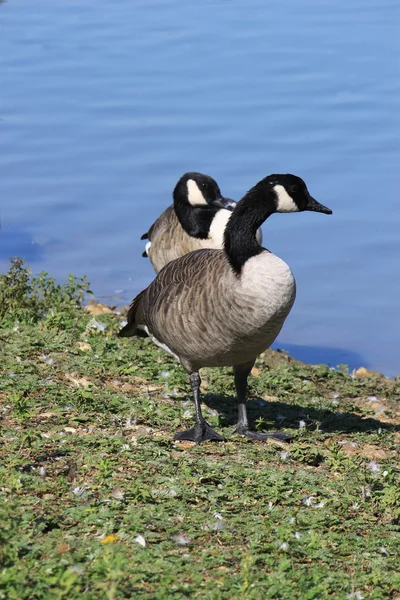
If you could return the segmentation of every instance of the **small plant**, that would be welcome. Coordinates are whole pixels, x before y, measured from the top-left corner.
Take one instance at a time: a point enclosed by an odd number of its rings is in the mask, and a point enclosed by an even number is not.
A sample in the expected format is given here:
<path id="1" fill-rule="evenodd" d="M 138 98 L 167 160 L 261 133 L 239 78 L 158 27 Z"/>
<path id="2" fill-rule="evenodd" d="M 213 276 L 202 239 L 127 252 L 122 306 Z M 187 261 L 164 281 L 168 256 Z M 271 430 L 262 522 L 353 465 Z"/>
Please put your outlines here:
<path id="1" fill-rule="evenodd" d="M 399 475 L 394 469 L 389 469 L 384 472 L 384 477 L 382 485 L 378 486 L 375 492 L 380 501 L 382 506 L 389 512 L 394 523 L 400 523 L 400 498 Z"/>
<path id="2" fill-rule="evenodd" d="M 41 272 L 38 276 L 32 277 L 30 267 L 21 259 L 16 257 L 11 259 L 11 265 L 9 271 L 0 275 L 0 320 L 4 320 L 6 325 L 18 321 L 30 323 L 35 323 L 49 313 L 50 317 L 54 317 L 56 313 L 66 309 L 79 307 L 87 294 L 92 294 L 86 276 L 78 278 L 70 274 L 67 283 L 63 284 L 56 283 L 55 279 L 45 272 Z"/>
<path id="3" fill-rule="evenodd" d="M 31 413 L 32 404 L 30 399 L 26 395 L 18 393 L 12 393 L 9 398 L 12 403 L 15 415 L 23 419 L 29 417 Z"/>
<path id="4" fill-rule="evenodd" d="M 250 590 L 253 585 L 254 576 L 253 575 L 253 571 L 254 559 L 252 555 L 246 554 L 242 560 L 240 564 L 241 570 L 241 581 L 237 585 L 240 594 L 240 598 L 245 599 L 249 597 Z"/>
<path id="5" fill-rule="evenodd" d="M 306 464 L 314 466 L 319 466 L 323 462 L 325 458 L 320 448 L 315 446 L 309 445 L 294 445 L 291 449 L 290 453 L 292 458 L 300 463 Z"/>

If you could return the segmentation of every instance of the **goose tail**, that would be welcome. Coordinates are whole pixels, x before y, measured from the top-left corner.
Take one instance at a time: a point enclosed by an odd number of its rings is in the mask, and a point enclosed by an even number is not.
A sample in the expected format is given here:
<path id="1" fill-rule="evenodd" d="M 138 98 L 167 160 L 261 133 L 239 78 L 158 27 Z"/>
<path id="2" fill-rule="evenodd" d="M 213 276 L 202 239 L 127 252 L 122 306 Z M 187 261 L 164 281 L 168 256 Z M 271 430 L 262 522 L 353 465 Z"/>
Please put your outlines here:
<path id="1" fill-rule="evenodd" d="M 142 312 L 142 304 L 143 296 L 146 290 L 143 290 L 134 298 L 128 311 L 127 318 L 127 324 L 119 331 L 118 336 L 121 337 L 130 337 L 134 336 L 143 337 L 148 337 L 147 327 L 141 322 L 140 315 Z"/>

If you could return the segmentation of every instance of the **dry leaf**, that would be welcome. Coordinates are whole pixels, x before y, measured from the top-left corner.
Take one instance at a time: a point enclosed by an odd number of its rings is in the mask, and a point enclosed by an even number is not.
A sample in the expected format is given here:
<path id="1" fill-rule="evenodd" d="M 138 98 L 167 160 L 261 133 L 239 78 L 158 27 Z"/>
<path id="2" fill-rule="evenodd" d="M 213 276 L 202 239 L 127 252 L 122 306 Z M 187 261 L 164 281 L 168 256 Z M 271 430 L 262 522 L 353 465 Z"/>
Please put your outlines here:
<path id="1" fill-rule="evenodd" d="M 92 347 L 90 343 L 84 342 L 77 342 L 76 346 L 81 350 L 84 351 L 88 351 L 92 350 Z"/>
<path id="2" fill-rule="evenodd" d="M 271 402 L 275 402 L 278 401 L 278 397 L 277 396 L 267 395 L 269 394 L 264 394 L 262 397 L 263 400 Z"/>
<path id="3" fill-rule="evenodd" d="M 37 418 L 50 418 L 56 416 L 58 416 L 57 413 L 53 412 L 45 412 L 37 415 Z"/>
<path id="4" fill-rule="evenodd" d="M 93 383 L 84 377 L 80 378 L 78 377 L 76 373 L 65 373 L 65 378 L 72 383 L 75 387 L 80 388 L 86 388 L 92 384 Z"/>
<path id="5" fill-rule="evenodd" d="M 194 446 L 195 446 L 195 442 L 188 441 L 174 440 L 174 444 L 183 449 L 188 449 Z"/>
<path id="6" fill-rule="evenodd" d="M 251 374 L 256 377 L 258 377 L 260 375 L 261 371 L 260 369 L 255 366 L 254 365 L 251 371 Z"/>
<path id="7" fill-rule="evenodd" d="M 108 544 L 113 543 L 119 540 L 119 537 L 116 535 L 111 534 L 111 535 L 106 536 L 101 542 L 103 544 Z"/>

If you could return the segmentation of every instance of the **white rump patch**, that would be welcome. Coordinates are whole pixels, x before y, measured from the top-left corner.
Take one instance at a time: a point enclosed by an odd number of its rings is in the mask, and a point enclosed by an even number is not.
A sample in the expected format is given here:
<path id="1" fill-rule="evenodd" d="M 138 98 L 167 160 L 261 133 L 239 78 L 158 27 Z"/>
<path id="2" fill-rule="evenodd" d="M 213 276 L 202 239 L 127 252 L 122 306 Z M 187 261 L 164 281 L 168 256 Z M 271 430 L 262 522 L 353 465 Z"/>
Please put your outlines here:
<path id="1" fill-rule="evenodd" d="M 233 212 L 225 209 L 219 209 L 215 215 L 211 223 L 209 233 L 209 238 L 213 243 L 213 247 L 219 249 L 223 247 L 224 234 L 225 228 Z"/>
<path id="2" fill-rule="evenodd" d="M 203 206 L 208 204 L 199 188 L 197 184 L 193 179 L 189 179 L 187 182 L 188 199 L 189 203 L 193 206 Z"/>
<path id="3" fill-rule="evenodd" d="M 148 327 L 144 325 L 141 325 L 137 328 L 146 332 L 146 333 L 152 340 L 156 345 L 168 353 L 178 361 L 180 361 L 179 360 L 178 356 L 171 351 L 167 346 L 158 340 L 152 335 L 148 329 Z"/>
<path id="4" fill-rule="evenodd" d="M 145 250 L 147 254 L 148 256 L 149 254 L 149 250 L 151 246 L 151 242 L 149 241 L 148 241 L 145 246 Z"/>
<path id="5" fill-rule="evenodd" d="M 289 195 L 284 186 L 278 184 L 274 186 L 274 190 L 277 196 L 277 212 L 298 212 L 299 210 L 296 204 L 291 196 Z"/>

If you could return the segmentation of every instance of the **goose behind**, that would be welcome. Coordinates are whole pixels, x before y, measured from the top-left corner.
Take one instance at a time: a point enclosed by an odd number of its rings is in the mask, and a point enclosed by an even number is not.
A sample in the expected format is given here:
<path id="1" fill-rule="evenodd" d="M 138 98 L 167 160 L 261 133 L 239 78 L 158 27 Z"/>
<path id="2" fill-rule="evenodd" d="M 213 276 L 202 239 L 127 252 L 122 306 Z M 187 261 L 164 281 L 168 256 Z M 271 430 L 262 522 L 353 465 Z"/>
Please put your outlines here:
<path id="1" fill-rule="evenodd" d="M 210 176 L 195 172 L 188 172 L 183 175 L 177 183 L 173 192 L 173 205 L 169 206 L 152 225 L 147 233 L 143 235 L 141 239 L 148 239 L 143 256 L 149 258 L 156 272 L 160 271 L 167 263 L 192 251 L 204 248 L 222 248 L 224 229 L 236 202 L 228 198 L 224 198 L 216 181 Z"/>
<path id="2" fill-rule="evenodd" d="M 208 366 L 232 366 L 234 371 L 238 409 L 237 432 L 252 439 L 263 440 L 273 437 L 286 440 L 286 435 L 278 432 L 268 434 L 252 431 L 248 424 L 246 404 L 247 379 L 257 356 L 271 345 L 279 333 L 295 299 L 295 279 L 286 263 L 261 246 L 256 239 L 257 228 L 274 212 L 297 212 L 306 210 L 331 214 L 331 210 L 323 206 L 311 197 L 304 182 L 298 176 L 288 175 L 269 175 L 251 189 L 237 205 L 225 229 L 223 250 L 205 249 L 193 252 L 168 264 L 150 285 L 135 298 L 128 313 L 128 323 L 120 332 L 120 336 L 147 335 L 177 358 L 189 375 L 196 408 L 196 426 L 190 430 L 176 434 L 174 439 L 189 439 L 197 443 L 209 439 L 222 440 L 221 436 L 210 428 L 202 416 L 199 397 L 200 380 L 199 369 Z"/>

